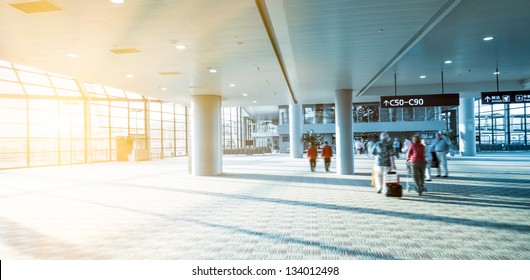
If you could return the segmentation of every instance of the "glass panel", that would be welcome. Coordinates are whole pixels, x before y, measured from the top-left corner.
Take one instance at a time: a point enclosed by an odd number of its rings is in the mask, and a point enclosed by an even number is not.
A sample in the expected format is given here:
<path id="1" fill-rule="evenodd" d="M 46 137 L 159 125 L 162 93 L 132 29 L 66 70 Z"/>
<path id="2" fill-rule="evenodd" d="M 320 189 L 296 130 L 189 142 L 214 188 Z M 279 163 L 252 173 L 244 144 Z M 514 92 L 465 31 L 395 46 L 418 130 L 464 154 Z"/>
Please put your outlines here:
<path id="1" fill-rule="evenodd" d="M 0 60 L 0 66 L 11 68 L 12 66 L 10 62 L 2 60 Z"/>
<path id="2" fill-rule="evenodd" d="M 104 90 L 102 85 L 97 84 L 93 84 L 84 82 L 83 84 L 85 87 L 87 92 L 93 95 L 101 97 L 107 97 L 107 95 Z"/>
<path id="3" fill-rule="evenodd" d="M 26 72 L 22 71 L 19 71 L 18 74 L 19 77 L 21 82 L 30 84 L 47 86 L 51 86 L 50 81 L 46 75 L 39 74 Z"/>
<path id="4" fill-rule="evenodd" d="M 425 113 L 426 115 L 425 120 L 428 121 L 433 121 L 437 120 L 436 116 L 435 107 L 425 107 Z"/>
<path id="5" fill-rule="evenodd" d="M 4 99 L 0 101 L 0 168 L 27 167 L 26 146 L 26 99 Z"/>
<path id="6" fill-rule="evenodd" d="M 59 96 L 76 97 L 82 97 L 82 94 L 78 91 L 67 90 L 61 89 L 56 89 L 57 93 Z"/>
<path id="7" fill-rule="evenodd" d="M 18 81 L 18 77 L 17 77 L 15 72 L 13 69 L 9 69 L 0 67 L 0 80 L 17 81 Z"/>
<path id="8" fill-rule="evenodd" d="M 305 105 L 303 106 L 304 118 L 304 124 L 315 124 L 315 105 Z"/>
<path id="9" fill-rule="evenodd" d="M 315 107 L 315 120 L 316 124 L 323 124 L 324 122 L 324 105 L 322 104 L 316 104 Z"/>
<path id="10" fill-rule="evenodd" d="M 126 96 L 123 90 L 110 87 L 106 86 L 104 88 L 107 93 L 110 96 L 108 97 L 113 97 L 126 98 Z"/>
<path id="11" fill-rule="evenodd" d="M 285 106 L 280 106 L 279 109 L 279 125 L 289 125 L 289 107 Z"/>
<path id="12" fill-rule="evenodd" d="M 184 115 L 186 114 L 186 107 L 181 105 L 175 104 L 175 114 L 179 114 Z"/>
<path id="13" fill-rule="evenodd" d="M 0 93 L 7 94 L 24 94 L 24 91 L 21 84 L 13 82 L 0 81 Z"/>
<path id="14" fill-rule="evenodd" d="M 126 94 L 129 99 L 133 99 L 142 100 L 144 99 L 142 95 L 135 93 L 127 91 L 126 90 Z"/>
<path id="15" fill-rule="evenodd" d="M 52 82 L 53 86 L 54 86 L 57 88 L 67 89 L 72 90 L 79 91 L 79 89 L 76 82 L 74 80 L 70 79 L 55 77 L 51 76 L 50 78 Z"/>
<path id="16" fill-rule="evenodd" d="M 53 88 L 49 87 L 40 86 L 24 84 L 24 90 L 25 88 L 27 94 L 30 95 L 39 95 L 52 96 L 56 96 L 55 90 Z"/>
<path id="17" fill-rule="evenodd" d="M 402 107 L 403 113 L 403 121 L 407 121 L 407 122 L 415 120 L 414 119 L 414 114 L 413 109 L 415 108 L 409 107 L 404 107 L 403 109 Z"/>

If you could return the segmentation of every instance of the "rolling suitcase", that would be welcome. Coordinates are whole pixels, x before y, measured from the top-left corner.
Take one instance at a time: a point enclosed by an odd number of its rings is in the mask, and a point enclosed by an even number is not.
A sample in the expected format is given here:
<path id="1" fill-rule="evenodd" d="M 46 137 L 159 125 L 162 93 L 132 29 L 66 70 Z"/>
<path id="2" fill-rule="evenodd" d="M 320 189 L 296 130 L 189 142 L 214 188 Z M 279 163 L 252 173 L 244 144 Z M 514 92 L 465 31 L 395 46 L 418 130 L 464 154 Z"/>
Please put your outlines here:
<path id="1" fill-rule="evenodd" d="M 389 171 L 385 176 L 385 182 L 387 189 L 386 197 L 402 197 L 402 187 L 399 182 L 399 175 L 394 171 Z"/>

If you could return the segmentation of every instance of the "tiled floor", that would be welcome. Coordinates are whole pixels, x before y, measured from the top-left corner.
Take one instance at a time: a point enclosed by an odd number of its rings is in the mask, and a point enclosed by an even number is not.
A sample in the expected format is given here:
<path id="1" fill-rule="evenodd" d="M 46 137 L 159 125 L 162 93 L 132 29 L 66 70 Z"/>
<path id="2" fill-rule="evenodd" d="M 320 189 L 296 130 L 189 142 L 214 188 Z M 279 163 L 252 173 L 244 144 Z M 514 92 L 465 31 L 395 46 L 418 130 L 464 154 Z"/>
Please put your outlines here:
<path id="1" fill-rule="evenodd" d="M 0 259 L 15 259 L 265 259 L 530 259 L 530 153 L 489 153 L 471 157 L 454 157 L 449 162 L 450 178 L 436 178 L 427 185 L 429 192 L 420 197 L 415 192 L 405 193 L 401 199 L 388 198 L 376 193 L 370 185 L 371 159 L 361 156 L 355 158 L 355 175 L 349 176 L 323 172 L 323 161 L 318 161 L 317 172 L 310 173 L 307 159 L 291 159 L 286 155 L 225 156 L 222 176 L 194 177 L 187 174 L 187 158 L 145 162 L 108 163 L 0 171 Z M 404 176 L 405 164 L 401 159 L 397 168 Z"/>

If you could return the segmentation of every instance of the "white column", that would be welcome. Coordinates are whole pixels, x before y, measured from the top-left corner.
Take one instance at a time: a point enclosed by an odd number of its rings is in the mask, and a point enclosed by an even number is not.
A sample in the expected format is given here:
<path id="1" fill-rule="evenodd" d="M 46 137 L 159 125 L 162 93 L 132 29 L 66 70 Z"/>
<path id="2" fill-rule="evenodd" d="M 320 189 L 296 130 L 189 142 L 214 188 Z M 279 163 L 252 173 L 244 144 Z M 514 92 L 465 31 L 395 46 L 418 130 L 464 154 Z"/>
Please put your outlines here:
<path id="1" fill-rule="evenodd" d="M 336 133 L 336 145 L 337 157 L 336 161 L 337 167 L 337 174 L 348 175 L 353 175 L 354 171 L 353 146 L 353 123 L 352 100 L 352 89 L 343 89 L 341 90 L 337 90 L 335 94 L 335 119 Z"/>
<path id="2" fill-rule="evenodd" d="M 289 118 L 290 140 L 290 154 L 291 158 L 303 158 L 303 123 L 302 104 L 290 104 L 289 107 Z"/>
<path id="3" fill-rule="evenodd" d="M 476 149 L 475 126 L 474 99 L 475 98 L 460 98 L 459 113 L 459 141 L 460 151 L 462 156 L 476 156 Z"/>
<path id="4" fill-rule="evenodd" d="M 192 135 L 191 156 L 191 174 L 197 176 L 205 176 L 218 175 L 222 173 L 222 156 L 221 143 L 222 139 L 221 120 L 221 97 L 216 95 L 196 95 L 191 97 L 192 119 L 191 121 L 192 125 L 191 131 Z"/>

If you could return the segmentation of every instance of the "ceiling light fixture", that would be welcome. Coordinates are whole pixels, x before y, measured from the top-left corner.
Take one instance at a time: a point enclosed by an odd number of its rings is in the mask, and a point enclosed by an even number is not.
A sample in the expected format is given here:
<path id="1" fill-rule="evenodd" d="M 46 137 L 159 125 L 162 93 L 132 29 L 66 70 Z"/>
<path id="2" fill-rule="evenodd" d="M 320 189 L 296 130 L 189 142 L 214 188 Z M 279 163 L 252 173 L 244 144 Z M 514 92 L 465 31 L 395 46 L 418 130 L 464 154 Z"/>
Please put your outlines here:
<path id="1" fill-rule="evenodd" d="M 493 37 L 489 36 L 487 37 L 485 37 L 484 36 L 483 41 L 490 41 L 494 39 Z"/>
<path id="2" fill-rule="evenodd" d="M 109 1 L 115 4 L 123 4 L 124 2 L 124 0 L 111 0 Z"/>
<path id="3" fill-rule="evenodd" d="M 66 55 L 70 58 L 77 58 L 78 57 L 77 54 L 73 53 L 70 53 Z"/>
<path id="4" fill-rule="evenodd" d="M 211 73 L 215 73 L 218 71 L 216 69 L 212 68 L 211 67 L 208 71 Z"/>
<path id="5" fill-rule="evenodd" d="M 252 103 L 257 103 L 257 101 L 255 100 L 253 100 Z"/>
<path id="6" fill-rule="evenodd" d="M 423 79 L 427 78 L 426 77 L 425 75 L 422 75 L 418 78 Z"/>
<path id="7" fill-rule="evenodd" d="M 131 79 L 134 77 L 132 74 L 126 74 L 125 77 Z"/>
<path id="8" fill-rule="evenodd" d="M 235 87 L 237 85 L 233 84 L 229 84 L 230 87 Z"/>
<path id="9" fill-rule="evenodd" d="M 160 90 L 165 91 L 169 90 L 165 87 L 161 87 Z"/>
<path id="10" fill-rule="evenodd" d="M 443 63 L 447 64 L 451 64 L 453 62 L 451 60 L 447 60 Z"/>
<path id="11" fill-rule="evenodd" d="M 246 97 L 247 96 L 249 95 L 246 93 L 242 93 L 242 95 Z"/>
<path id="12" fill-rule="evenodd" d="M 176 49 L 182 50 L 186 49 L 186 46 L 181 44 L 177 44 L 176 47 Z"/>

